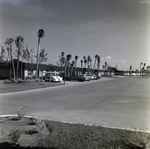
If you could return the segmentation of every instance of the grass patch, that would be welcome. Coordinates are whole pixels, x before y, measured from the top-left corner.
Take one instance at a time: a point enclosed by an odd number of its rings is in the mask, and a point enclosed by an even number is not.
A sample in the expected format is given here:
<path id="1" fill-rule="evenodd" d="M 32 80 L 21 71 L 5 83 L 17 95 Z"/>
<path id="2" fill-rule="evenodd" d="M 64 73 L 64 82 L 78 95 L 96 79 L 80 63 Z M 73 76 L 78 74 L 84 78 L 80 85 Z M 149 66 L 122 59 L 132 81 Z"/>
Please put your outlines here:
<path id="1" fill-rule="evenodd" d="M 139 131 L 133 128 L 133 131 L 124 129 L 116 129 L 99 126 L 92 126 L 81 124 L 73 124 L 54 121 L 46 120 L 39 118 L 31 118 L 23 117 L 18 121 L 10 121 L 10 117 L 6 117 L 0 119 L 6 122 L 5 123 L 0 123 L 0 131 L 2 131 L 0 140 L 4 140 L 0 142 L 1 143 L 10 143 L 10 145 L 15 145 L 16 147 L 29 148 L 27 147 L 34 148 L 38 148 L 61 149 L 148 149 L 150 144 L 150 134 L 143 130 Z M 8 124 L 6 121 L 8 120 Z M 6 129 L 9 128 L 9 130 Z"/>
<path id="2" fill-rule="evenodd" d="M 50 87 L 58 86 L 63 85 L 61 82 L 44 82 L 46 81 L 42 82 L 44 81 L 40 82 L 35 82 L 35 80 L 29 81 L 27 79 L 26 83 L 12 83 L 11 81 L 7 80 L 4 81 L 4 82 L 0 84 L 0 93 L 5 93 L 12 92 L 21 91 L 35 89 Z"/>

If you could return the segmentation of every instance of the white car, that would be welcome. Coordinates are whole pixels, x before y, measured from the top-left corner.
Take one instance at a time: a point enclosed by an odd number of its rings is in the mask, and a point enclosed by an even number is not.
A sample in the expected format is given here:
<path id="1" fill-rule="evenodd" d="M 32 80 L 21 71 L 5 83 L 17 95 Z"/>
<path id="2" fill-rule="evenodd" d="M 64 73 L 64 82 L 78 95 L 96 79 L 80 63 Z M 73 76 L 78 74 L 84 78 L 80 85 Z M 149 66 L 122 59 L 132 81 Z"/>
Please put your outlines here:
<path id="1" fill-rule="evenodd" d="M 62 77 L 58 76 L 57 77 L 61 83 L 62 80 L 63 81 Z"/>
<path id="2" fill-rule="evenodd" d="M 54 72 L 46 72 L 45 77 L 45 81 L 48 82 L 52 81 L 55 82 L 61 82 L 63 80 L 59 75 L 58 77 L 58 73 Z"/>

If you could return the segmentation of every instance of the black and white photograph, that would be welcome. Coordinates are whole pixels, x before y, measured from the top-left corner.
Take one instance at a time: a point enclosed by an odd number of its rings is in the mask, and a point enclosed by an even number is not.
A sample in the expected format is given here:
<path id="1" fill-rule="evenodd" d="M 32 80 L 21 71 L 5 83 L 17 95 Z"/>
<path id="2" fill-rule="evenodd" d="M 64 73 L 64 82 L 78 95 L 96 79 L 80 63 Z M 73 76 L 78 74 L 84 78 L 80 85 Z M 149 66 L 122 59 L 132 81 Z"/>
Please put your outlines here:
<path id="1" fill-rule="evenodd" d="M 84 149 L 150 149 L 150 0 L 0 0 L 0 149 Z"/>

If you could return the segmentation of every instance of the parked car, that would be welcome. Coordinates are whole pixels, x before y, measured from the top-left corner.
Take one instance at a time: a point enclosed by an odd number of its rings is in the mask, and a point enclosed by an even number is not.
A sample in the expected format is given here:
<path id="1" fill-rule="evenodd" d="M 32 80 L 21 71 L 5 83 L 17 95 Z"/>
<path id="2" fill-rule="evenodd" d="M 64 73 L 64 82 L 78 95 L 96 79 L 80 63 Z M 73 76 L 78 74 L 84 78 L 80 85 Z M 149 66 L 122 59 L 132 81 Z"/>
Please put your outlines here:
<path id="1" fill-rule="evenodd" d="M 88 75 L 89 79 L 90 80 L 94 80 L 95 78 L 95 76 L 93 75 Z"/>
<path id="2" fill-rule="evenodd" d="M 62 77 L 59 76 L 57 72 L 46 72 L 45 77 L 44 78 L 46 82 L 51 82 L 49 81 L 57 82 L 61 82 L 63 80 Z"/>
<path id="3" fill-rule="evenodd" d="M 85 78 L 85 81 L 89 81 L 90 80 L 89 76 L 85 75 L 87 74 L 81 74 L 83 75 L 81 76 Z"/>
<path id="4" fill-rule="evenodd" d="M 85 77 L 84 77 L 81 75 L 72 75 L 74 76 L 66 77 L 66 80 L 70 81 L 73 80 L 81 81 L 85 81 Z"/>

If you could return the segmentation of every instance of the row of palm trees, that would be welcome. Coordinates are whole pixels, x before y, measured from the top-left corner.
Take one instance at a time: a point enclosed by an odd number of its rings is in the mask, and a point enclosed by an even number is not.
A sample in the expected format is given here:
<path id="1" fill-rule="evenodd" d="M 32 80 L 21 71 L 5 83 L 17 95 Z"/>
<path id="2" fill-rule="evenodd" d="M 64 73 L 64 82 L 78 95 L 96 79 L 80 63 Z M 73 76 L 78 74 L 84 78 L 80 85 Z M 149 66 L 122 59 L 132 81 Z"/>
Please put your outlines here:
<path id="1" fill-rule="evenodd" d="M 135 72 L 140 72 L 140 75 L 144 75 L 142 74 L 145 73 L 149 71 L 150 70 L 150 66 L 147 66 L 146 68 L 146 63 L 141 62 L 140 65 L 140 69 L 138 70 L 137 68 Z M 129 68 L 130 76 L 131 74 L 133 69 L 131 64 Z"/>
<path id="2" fill-rule="evenodd" d="M 66 56 L 65 58 L 65 53 L 63 52 L 62 51 L 61 55 L 56 63 L 59 67 L 60 65 L 60 70 L 63 71 L 64 69 L 65 75 L 66 76 L 70 76 L 74 74 L 75 74 L 79 73 L 77 71 L 77 63 L 79 56 L 76 55 L 73 59 L 72 58 L 72 55 L 70 54 L 66 55 Z M 80 60 L 81 66 L 81 70 L 85 69 L 85 71 L 86 69 L 88 74 L 92 73 L 96 73 L 94 72 L 96 65 L 97 67 L 97 76 L 100 68 L 100 56 L 96 55 L 95 54 L 95 58 L 93 68 L 92 67 L 92 60 L 90 56 L 83 56 L 83 59 Z M 71 62 L 71 58 L 73 60 Z M 84 63 L 84 68 L 83 66 Z"/>

